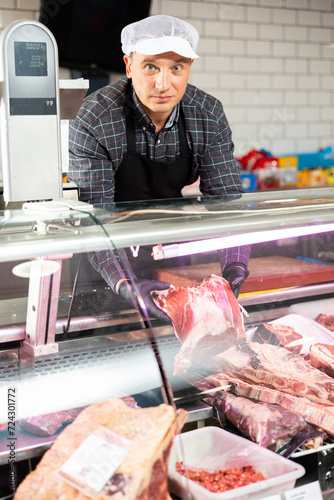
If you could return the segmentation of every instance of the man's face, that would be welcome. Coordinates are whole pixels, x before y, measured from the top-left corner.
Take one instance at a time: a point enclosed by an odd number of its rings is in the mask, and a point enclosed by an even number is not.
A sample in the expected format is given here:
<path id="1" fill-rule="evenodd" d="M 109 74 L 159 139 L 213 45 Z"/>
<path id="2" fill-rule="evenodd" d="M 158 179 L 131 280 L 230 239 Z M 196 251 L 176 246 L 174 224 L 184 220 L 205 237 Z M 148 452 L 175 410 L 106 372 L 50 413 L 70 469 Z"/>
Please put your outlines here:
<path id="1" fill-rule="evenodd" d="M 132 79 L 135 91 L 140 102 L 143 108 L 152 119 L 167 119 L 175 105 L 181 100 L 184 94 L 188 80 L 193 59 L 183 57 L 173 52 L 162 53 L 164 54 L 152 55 L 144 55 L 132 52 L 131 56 L 124 56 L 127 76 Z"/>

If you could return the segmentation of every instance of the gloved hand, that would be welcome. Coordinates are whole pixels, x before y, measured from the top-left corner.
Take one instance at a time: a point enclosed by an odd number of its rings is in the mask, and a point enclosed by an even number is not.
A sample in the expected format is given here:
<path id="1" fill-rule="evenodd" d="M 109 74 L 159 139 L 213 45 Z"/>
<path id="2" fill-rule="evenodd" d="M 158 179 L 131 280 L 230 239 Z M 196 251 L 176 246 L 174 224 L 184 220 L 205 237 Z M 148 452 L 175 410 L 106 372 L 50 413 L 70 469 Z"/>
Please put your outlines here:
<path id="1" fill-rule="evenodd" d="M 241 287 L 245 280 L 249 276 L 249 272 L 245 264 L 238 262 L 234 262 L 232 263 L 228 263 L 224 268 L 222 275 L 229 283 L 233 293 L 237 299 L 238 298 Z"/>
<path id="2" fill-rule="evenodd" d="M 152 291 L 169 289 L 170 284 L 162 281 L 147 280 L 143 279 L 136 279 L 134 281 L 139 293 L 143 300 L 147 310 L 149 317 L 154 317 L 165 322 L 165 323 L 172 324 L 172 322 L 168 315 L 155 304 L 150 293 Z M 132 298 L 136 296 L 136 292 L 133 288 L 132 284 L 129 279 L 121 283 L 118 289 L 118 295 L 128 302 L 133 305 L 135 300 Z"/>

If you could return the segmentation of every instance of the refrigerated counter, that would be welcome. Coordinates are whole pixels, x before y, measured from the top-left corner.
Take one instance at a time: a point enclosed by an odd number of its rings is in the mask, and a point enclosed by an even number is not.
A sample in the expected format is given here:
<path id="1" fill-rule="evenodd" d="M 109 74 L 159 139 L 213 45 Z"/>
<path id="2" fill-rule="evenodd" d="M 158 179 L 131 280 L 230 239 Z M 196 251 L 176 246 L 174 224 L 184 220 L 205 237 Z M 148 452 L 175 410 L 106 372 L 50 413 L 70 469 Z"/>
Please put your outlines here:
<path id="1" fill-rule="evenodd" d="M 294 316 L 313 321 L 308 315 L 312 309 L 331 302 L 334 290 L 334 190 L 330 188 L 246 193 L 241 197 L 212 198 L 192 197 L 176 200 L 124 203 L 84 210 L 9 210 L 0 213 L 0 264 L 3 278 L 0 299 L 0 424 L 4 424 L 3 434 L 8 431 L 7 395 L 9 389 L 15 389 L 16 403 L 17 461 L 43 454 L 58 434 L 39 436 L 29 433 L 21 423 L 32 417 L 62 412 L 114 397 L 133 396 L 140 406 L 153 406 L 164 402 L 188 409 L 188 422 L 200 426 L 214 416 L 214 410 L 192 386 L 173 374 L 174 359 L 181 346 L 171 326 L 147 317 L 115 295 L 105 281 L 92 268 L 86 257 L 94 252 L 109 251 L 121 262 L 123 248 L 137 272 L 179 286 L 194 286 L 210 274 L 220 274 L 216 249 L 252 244 L 249 267 L 250 274 L 240 291 L 239 304 L 245 309 L 244 320 L 246 333 L 261 323 Z M 0 462 L 6 463 L 9 450 L 4 446 L 0 451 Z M 329 440 L 324 444 L 326 453 L 333 447 Z M 331 478 L 327 476 L 325 489 L 329 489 Z"/>

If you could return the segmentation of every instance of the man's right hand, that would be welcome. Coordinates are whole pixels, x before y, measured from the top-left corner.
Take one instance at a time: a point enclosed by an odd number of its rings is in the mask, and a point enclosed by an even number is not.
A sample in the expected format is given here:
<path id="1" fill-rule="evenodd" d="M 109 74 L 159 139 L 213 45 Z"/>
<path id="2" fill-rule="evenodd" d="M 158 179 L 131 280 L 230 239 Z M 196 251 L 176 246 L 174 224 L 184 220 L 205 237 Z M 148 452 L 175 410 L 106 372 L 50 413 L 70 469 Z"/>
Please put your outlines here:
<path id="1" fill-rule="evenodd" d="M 135 286 L 133 286 L 130 280 L 124 280 L 119 286 L 117 291 L 118 295 L 131 304 L 136 305 L 134 302 L 134 297 L 138 295 L 142 298 L 147 310 L 148 316 L 156 318 L 168 324 L 172 325 L 172 322 L 168 315 L 155 304 L 150 292 L 160 290 L 164 290 L 169 288 L 170 284 L 166 282 L 151 280 L 137 279 L 134 280 Z"/>

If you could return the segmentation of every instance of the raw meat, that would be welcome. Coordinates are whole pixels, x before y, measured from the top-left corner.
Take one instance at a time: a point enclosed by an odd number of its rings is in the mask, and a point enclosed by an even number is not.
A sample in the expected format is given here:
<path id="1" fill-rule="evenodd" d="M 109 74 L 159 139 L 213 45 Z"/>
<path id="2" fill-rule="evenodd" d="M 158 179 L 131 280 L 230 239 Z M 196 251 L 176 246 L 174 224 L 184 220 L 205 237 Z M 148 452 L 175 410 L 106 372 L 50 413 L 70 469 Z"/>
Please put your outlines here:
<path id="1" fill-rule="evenodd" d="M 83 409 L 84 407 L 71 409 L 48 414 L 33 416 L 19 421 L 20 428 L 29 433 L 42 436 L 47 436 L 55 434 L 64 424 L 68 424 L 74 420 Z M 130 408 L 139 408 L 134 398 L 127 394 L 126 396 L 120 397 Z"/>
<path id="2" fill-rule="evenodd" d="M 204 390 L 208 390 L 208 384 L 218 388 L 222 386 L 226 390 L 227 385 L 229 392 L 255 400 L 279 405 L 301 416 L 305 421 L 318 427 L 324 430 L 329 434 L 334 435 L 334 406 L 327 406 L 314 403 L 309 400 L 305 397 L 298 397 L 281 391 L 258 385 L 248 383 L 236 377 L 235 378 L 222 373 L 218 373 L 207 377 L 201 382 L 196 383 L 197 387 Z"/>
<path id="3" fill-rule="evenodd" d="M 55 434 L 63 425 L 72 422 L 78 415 L 83 408 L 77 408 L 64 411 L 61 411 L 49 414 L 42 415 L 30 417 L 19 421 L 19 425 L 21 429 L 34 435 L 47 436 Z"/>
<path id="4" fill-rule="evenodd" d="M 328 405 L 334 405 L 334 380 L 330 377 L 313 367 L 299 355 L 290 352 L 283 347 L 244 341 L 217 355 L 208 360 L 207 365 L 209 369 L 239 378 L 247 382 L 279 390 L 297 396 L 306 397 L 311 401 L 319 404 Z"/>
<path id="5" fill-rule="evenodd" d="M 168 314 L 173 323 L 176 335 L 182 344 L 180 351 L 175 358 L 174 374 L 185 373 L 194 361 L 197 365 L 203 359 L 227 349 L 237 342 L 246 338 L 240 307 L 227 281 L 220 277 L 213 275 L 195 287 L 176 287 L 172 285 L 166 290 L 155 292 L 152 295 L 157 305 Z"/>
<path id="6" fill-rule="evenodd" d="M 187 466 L 186 467 L 182 461 L 176 463 L 176 472 L 188 478 L 213 493 L 221 493 L 262 481 L 266 479 L 260 471 L 257 472 L 252 465 L 240 467 L 235 467 L 228 469 L 216 469 L 213 471 L 209 471 L 198 467 L 194 468 Z"/>
<path id="7" fill-rule="evenodd" d="M 102 426 L 134 442 L 135 446 L 131 449 L 102 490 L 94 500 L 165 500 L 170 499 L 167 489 L 167 471 L 169 454 L 175 434 L 181 429 L 186 418 L 186 411 L 181 409 L 175 412 L 173 408 L 164 404 L 154 408 L 132 409 L 119 399 L 114 399 L 92 405 L 84 409 L 79 415 L 74 422 L 65 428 L 56 440 L 50 450 L 46 452 L 35 471 L 29 474 L 19 486 L 14 497 L 15 500 L 89 500 L 89 497 L 82 493 L 59 477 L 57 473 L 63 464 L 81 444 L 98 426 Z"/>
<path id="8" fill-rule="evenodd" d="M 315 321 L 324 326 L 331 331 L 333 331 L 334 333 L 334 315 L 319 314 L 315 319 Z"/>
<path id="9" fill-rule="evenodd" d="M 284 347 L 290 351 L 299 354 L 301 351 L 303 344 L 303 338 L 293 327 L 281 324 L 275 323 L 260 323 L 255 332 L 252 339 L 255 342 L 264 343 L 268 343 Z"/>
<path id="10" fill-rule="evenodd" d="M 309 357 L 310 355 L 310 362 L 312 366 L 319 369 L 328 375 L 333 378 L 334 376 L 334 346 L 326 344 L 321 343 L 317 343 L 310 346 Z"/>
<path id="11" fill-rule="evenodd" d="M 304 419 L 294 413 L 275 404 L 255 402 L 247 398 L 238 396 L 221 391 L 217 397 L 211 398 L 207 398 L 206 401 L 220 410 L 232 424 L 254 442 L 273 451 L 277 450 L 300 432 L 308 427 Z"/>

